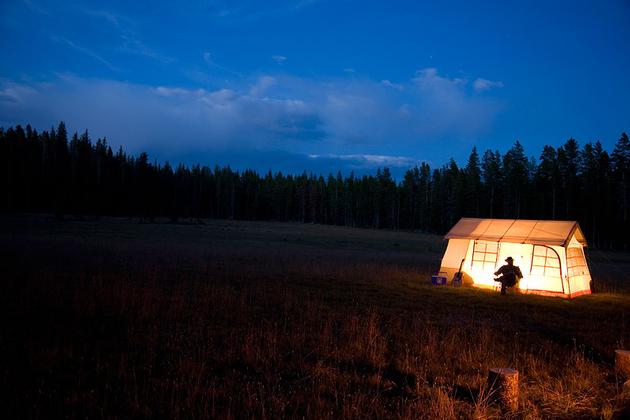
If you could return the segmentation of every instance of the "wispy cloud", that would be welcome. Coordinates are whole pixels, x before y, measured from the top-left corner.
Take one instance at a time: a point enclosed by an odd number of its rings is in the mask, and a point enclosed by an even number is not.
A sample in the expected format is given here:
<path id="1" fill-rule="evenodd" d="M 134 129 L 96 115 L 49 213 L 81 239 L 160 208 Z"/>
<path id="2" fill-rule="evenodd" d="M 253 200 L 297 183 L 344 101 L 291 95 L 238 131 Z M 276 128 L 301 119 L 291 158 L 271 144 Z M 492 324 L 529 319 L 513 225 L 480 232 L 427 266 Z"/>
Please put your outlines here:
<path id="1" fill-rule="evenodd" d="M 249 93 L 253 96 L 258 96 L 262 95 L 271 87 L 276 84 L 276 79 L 273 77 L 267 75 L 259 77 L 255 84 L 251 88 Z"/>
<path id="2" fill-rule="evenodd" d="M 232 4 L 228 2 L 220 0 L 204 7 L 213 17 L 221 19 L 229 19 L 241 21 L 256 21 L 262 19 L 285 15 L 296 12 L 320 2 L 322 0 L 287 0 L 281 1 L 279 5 L 273 4 L 270 2 L 252 2 L 248 4 L 241 4 L 237 7 L 232 6 Z"/>
<path id="3" fill-rule="evenodd" d="M 389 80 L 385 79 L 380 81 L 381 85 L 392 88 L 398 90 L 403 90 L 403 86 L 400 84 L 394 83 Z"/>
<path id="4" fill-rule="evenodd" d="M 389 167 L 407 168 L 412 167 L 418 163 L 417 159 L 404 156 L 375 155 L 365 154 L 349 154 L 345 155 L 333 154 L 320 155 L 316 154 L 310 154 L 307 156 L 311 159 L 323 160 L 321 159 L 330 159 L 344 161 L 348 163 L 349 167 L 354 168 L 366 168 Z"/>
<path id="5" fill-rule="evenodd" d="M 9 107 L 16 106 L 27 103 L 28 99 L 37 94 L 37 91 L 30 86 L 18 83 L 5 79 L 0 79 L 0 103 L 5 102 Z"/>
<path id="6" fill-rule="evenodd" d="M 46 9 L 38 3 L 35 2 L 31 0 L 23 0 L 23 2 L 31 11 L 39 14 L 48 15 L 50 14 L 47 9 Z"/>
<path id="7" fill-rule="evenodd" d="M 174 59 L 156 51 L 146 45 L 138 34 L 135 28 L 136 25 L 134 20 L 126 16 L 105 10 L 96 10 L 86 9 L 81 12 L 90 17 L 103 20 L 108 23 L 115 31 L 118 44 L 115 49 L 122 52 L 138 55 L 152 59 L 162 63 L 169 63 L 174 61 Z"/>
<path id="8" fill-rule="evenodd" d="M 99 62 L 111 70 L 115 72 L 120 72 L 121 70 L 93 50 L 83 46 L 79 45 L 73 41 L 61 36 L 54 35 L 50 37 L 54 41 L 65 45 L 84 55 L 89 57 Z"/>
<path id="9" fill-rule="evenodd" d="M 493 81 L 486 79 L 480 78 L 478 78 L 474 80 L 473 85 L 475 91 L 479 92 L 487 90 L 494 88 L 501 88 L 504 86 L 503 82 L 499 81 Z"/>
<path id="10" fill-rule="evenodd" d="M 133 21 L 125 16 L 108 11 L 104 10 L 96 10 L 86 9 L 82 11 L 85 15 L 96 18 L 102 19 L 114 26 L 120 27 L 124 25 L 130 25 Z"/>
<path id="11" fill-rule="evenodd" d="M 149 47 L 134 34 L 130 32 L 121 33 L 122 45 L 120 46 L 120 50 L 126 52 L 146 57 L 164 63 L 170 63 L 175 61 L 174 58 L 166 56 Z"/>
<path id="12" fill-rule="evenodd" d="M 284 63 L 287 59 L 287 57 L 286 56 L 278 55 L 274 55 L 271 57 L 276 63 L 280 64 Z"/>
<path id="13" fill-rule="evenodd" d="M 210 68 L 218 69 L 224 72 L 228 73 L 233 76 L 242 77 L 244 76 L 240 73 L 229 68 L 219 64 L 215 62 L 210 52 L 204 52 L 202 55 L 203 59 L 207 66 L 212 67 Z"/>
<path id="14" fill-rule="evenodd" d="M 416 76 L 411 80 L 414 82 L 424 91 L 451 90 L 456 90 L 467 83 L 466 79 L 462 78 L 450 78 L 446 76 L 440 75 L 436 68 L 431 67 L 416 71 Z"/>

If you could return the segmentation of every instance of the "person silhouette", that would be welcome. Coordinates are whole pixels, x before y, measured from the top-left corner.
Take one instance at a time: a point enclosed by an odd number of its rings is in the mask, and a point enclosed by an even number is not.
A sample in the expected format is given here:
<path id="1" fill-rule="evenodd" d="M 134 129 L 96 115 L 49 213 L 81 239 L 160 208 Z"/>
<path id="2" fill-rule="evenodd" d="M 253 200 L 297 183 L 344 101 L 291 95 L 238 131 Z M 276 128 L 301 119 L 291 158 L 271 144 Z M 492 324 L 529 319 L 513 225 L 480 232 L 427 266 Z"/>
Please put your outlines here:
<path id="1" fill-rule="evenodd" d="M 516 285 L 516 284 L 523 276 L 521 271 L 518 266 L 513 265 L 513 258 L 510 256 L 505 259 L 507 263 L 499 268 L 493 275 L 500 276 L 493 280 L 501 283 L 501 295 L 507 295 L 507 289 Z"/>

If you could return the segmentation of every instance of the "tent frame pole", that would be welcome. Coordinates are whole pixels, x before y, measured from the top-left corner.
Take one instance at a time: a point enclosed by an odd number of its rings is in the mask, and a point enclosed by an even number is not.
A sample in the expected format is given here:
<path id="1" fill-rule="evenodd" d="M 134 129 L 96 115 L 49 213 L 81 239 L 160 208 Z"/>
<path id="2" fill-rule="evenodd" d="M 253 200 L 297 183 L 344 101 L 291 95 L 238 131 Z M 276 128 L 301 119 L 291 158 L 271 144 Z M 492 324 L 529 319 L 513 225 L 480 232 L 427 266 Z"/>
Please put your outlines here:
<path id="1" fill-rule="evenodd" d="M 531 244 L 533 245 L 532 252 L 532 262 L 530 266 L 530 274 L 531 276 L 531 271 L 533 268 L 533 260 L 535 251 L 535 247 L 538 246 L 546 248 L 552 250 L 556 255 L 558 259 L 559 268 L 560 272 L 560 278 L 562 289 L 562 294 L 567 294 L 565 292 L 563 274 L 562 265 L 562 261 L 559 254 L 558 253 L 555 249 L 549 246 L 540 244 Z M 546 256 L 545 258 L 545 272 L 546 270 Z"/>

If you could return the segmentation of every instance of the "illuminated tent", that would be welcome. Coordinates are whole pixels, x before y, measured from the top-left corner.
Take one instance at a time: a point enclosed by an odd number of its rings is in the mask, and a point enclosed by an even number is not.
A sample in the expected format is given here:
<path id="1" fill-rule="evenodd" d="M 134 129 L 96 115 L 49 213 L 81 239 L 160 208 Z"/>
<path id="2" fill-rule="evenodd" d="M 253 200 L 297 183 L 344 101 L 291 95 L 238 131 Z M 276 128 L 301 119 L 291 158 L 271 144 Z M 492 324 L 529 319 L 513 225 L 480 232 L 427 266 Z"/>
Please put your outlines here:
<path id="1" fill-rule="evenodd" d="M 449 279 L 457 272 L 463 259 L 462 270 L 464 281 L 478 287 L 496 287 L 501 285 L 494 281 L 494 272 L 505 263 L 504 260 L 509 256 L 513 257 L 515 265 L 519 266 L 524 276 L 518 286 L 521 292 L 566 297 L 572 297 L 591 293 L 590 286 L 591 277 L 583 249 L 587 244 L 584 235 L 576 221 L 566 221 L 462 218 L 444 237 L 449 242 L 441 263 L 441 272 L 445 272 Z"/>

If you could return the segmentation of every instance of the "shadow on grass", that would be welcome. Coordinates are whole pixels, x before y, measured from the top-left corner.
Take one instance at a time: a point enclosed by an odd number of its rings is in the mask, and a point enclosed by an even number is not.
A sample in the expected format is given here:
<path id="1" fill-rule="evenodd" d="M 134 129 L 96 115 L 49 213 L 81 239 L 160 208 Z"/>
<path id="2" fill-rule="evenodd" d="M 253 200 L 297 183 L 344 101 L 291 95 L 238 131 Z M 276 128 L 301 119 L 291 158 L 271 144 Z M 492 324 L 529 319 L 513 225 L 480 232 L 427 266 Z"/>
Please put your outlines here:
<path id="1" fill-rule="evenodd" d="M 453 395 L 455 399 L 462 401 L 467 403 L 474 404 L 479 400 L 481 393 L 480 389 L 476 388 L 470 388 L 469 386 L 456 384 L 453 388 Z"/>

